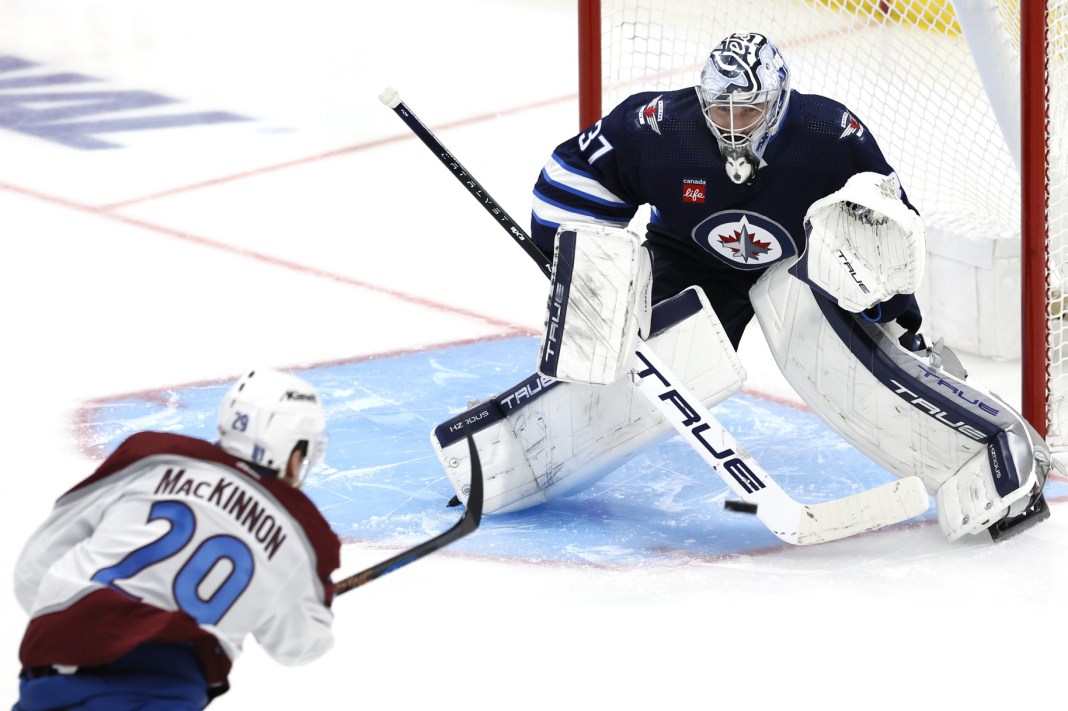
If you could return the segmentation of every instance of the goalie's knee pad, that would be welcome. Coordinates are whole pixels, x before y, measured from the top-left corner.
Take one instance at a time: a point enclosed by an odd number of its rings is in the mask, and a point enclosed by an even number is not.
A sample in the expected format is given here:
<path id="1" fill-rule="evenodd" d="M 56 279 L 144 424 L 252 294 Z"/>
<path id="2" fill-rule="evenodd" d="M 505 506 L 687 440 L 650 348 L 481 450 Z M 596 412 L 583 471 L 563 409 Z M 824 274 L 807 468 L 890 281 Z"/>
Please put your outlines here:
<path id="1" fill-rule="evenodd" d="M 673 433 L 673 428 L 637 389 L 629 376 L 603 386 L 561 382 L 534 374 L 517 385 L 439 425 L 432 434 L 432 444 L 460 500 L 466 500 L 470 466 L 465 434 L 471 433 L 479 455 L 484 480 L 484 514 L 514 512 L 581 491 L 633 457 L 642 448 Z M 702 291 L 692 288 L 654 307 L 652 318 L 652 335 L 647 343 L 708 407 L 721 401 L 740 389 L 746 373 Z"/>
<path id="2" fill-rule="evenodd" d="M 815 293 L 804 281 L 803 263 L 775 265 L 751 290 L 751 299 L 759 322 L 782 373 L 806 403 L 849 443 L 899 477 L 918 476 L 938 502 L 940 526 L 950 540 L 989 528 L 1039 497 L 1051 461 L 1047 445 L 1012 407 L 978 383 L 965 379 L 963 370 L 950 366 L 949 353 L 940 350 L 913 352 L 902 347 L 892 332 L 893 325 L 873 323 L 836 307 L 830 300 Z"/>
<path id="3" fill-rule="evenodd" d="M 651 258 L 637 235 L 627 230 L 588 224 L 565 224 L 560 227 L 556 238 L 550 292 L 537 372 L 557 380 L 598 385 L 613 383 L 633 367 L 634 353 L 639 334 L 648 335 L 650 323 L 651 275 Z"/>

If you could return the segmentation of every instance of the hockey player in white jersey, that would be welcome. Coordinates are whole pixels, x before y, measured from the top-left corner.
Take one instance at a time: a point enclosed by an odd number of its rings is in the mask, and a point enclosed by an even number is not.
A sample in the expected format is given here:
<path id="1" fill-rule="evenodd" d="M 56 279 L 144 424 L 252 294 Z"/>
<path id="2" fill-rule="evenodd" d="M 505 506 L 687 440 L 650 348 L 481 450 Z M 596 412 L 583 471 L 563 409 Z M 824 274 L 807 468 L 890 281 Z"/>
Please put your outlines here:
<path id="1" fill-rule="evenodd" d="M 466 473 L 461 435 L 472 430 L 483 462 L 487 513 L 515 511 L 584 489 L 648 444 L 672 432 L 657 409 L 634 395 L 634 347 L 639 335 L 708 408 L 741 389 L 746 374 L 734 350 L 755 314 L 782 372 L 804 400 L 848 441 L 902 479 L 918 477 L 937 503 L 940 525 L 949 540 L 986 531 L 996 538 L 1021 530 L 1049 515 L 1041 491 L 1052 463 L 1048 446 L 1018 413 L 963 372 L 941 340 L 928 345 L 920 334 L 921 312 L 913 295 L 923 275 L 926 249 L 923 223 L 869 130 L 850 109 L 829 98 L 792 90 L 787 62 L 770 41 L 759 33 L 736 33 L 712 49 L 697 87 L 632 95 L 595 124 L 557 147 L 535 185 L 531 237 L 545 255 L 553 255 L 552 283 L 537 374 L 437 427 L 433 441 L 460 500 Z M 652 208 L 644 241 L 625 228 L 642 204 Z"/>
<path id="2" fill-rule="evenodd" d="M 304 473 L 320 461 L 325 451 L 325 415 L 317 391 L 302 378 L 266 368 L 249 371 L 229 389 L 221 405 L 216 443 L 174 434 L 141 431 L 125 440 L 93 474 L 59 498 L 49 518 L 31 535 L 15 567 L 15 595 L 31 618 L 21 644 L 20 711 L 59 709 L 158 710 L 200 709 L 228 688 L 227 675 L 250 632 L 272 657 L 287 666 L 314 660 L 332 647 L 332 571 L 338 567 L 340 542 L 312 502 L 299 489 Z"/>

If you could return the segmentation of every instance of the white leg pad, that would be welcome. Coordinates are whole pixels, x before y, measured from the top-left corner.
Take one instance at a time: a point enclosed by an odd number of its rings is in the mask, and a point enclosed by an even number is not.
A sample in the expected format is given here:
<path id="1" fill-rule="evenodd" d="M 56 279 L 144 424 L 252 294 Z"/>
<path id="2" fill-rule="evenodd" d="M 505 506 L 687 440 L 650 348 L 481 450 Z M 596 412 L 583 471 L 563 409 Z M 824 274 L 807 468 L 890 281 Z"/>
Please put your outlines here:
<path id="1" fill-rule="evenodd" d="M 918 476 L 939 505 L 939 519 L 946 537 L 953 539 L 985 529 L 1004 516 L 1017 501 L 1023 505 L 1049 466 L 1049 448 L 1012 407 L 971 378 L 967 380 L 943 368 L 941 359 L 908 351 L 899 345 L 889 326 L 872 323 L 837 310 L 789 271 L 792 263 L 780 263 L 768 271 L 749 292 L 760 324 L 781 371 L 804 401 L 850 444 L 899 477 Z"/>
<path id="2" fill-rule="evenodd" d="M 634 353 L 639 333 L 648 334 L 650 325 L 651 263 L 649 252 L 641 246 L 640 238 L 634 232 L 597 225 L 564 225 L 560 227 L 556 237 L 550 294 L 537 372 L 550 378 L 572 382 L 605 385 L 616 381 L 634 367 Z"/>
<path id="3" fill-rule="evenodd" d="M 484 514 L 514 512 L 583 490 L 654 442 L 668 437 L 675 431 L 626 377 L 604 386 L 560 382 L 535 374 L 517 385 L 439 425 L 432 435 L 432 444 L 461 502 L 466 500 L 470 471 L 468 450 L 464 436 L 470 429 L 482 464 L 484 487 Z M 702 292 L 694 288 L 656 306 L 653 316 L 653 335 L 647 343 L 708 407 L 739 391 L 745 379 L 745 370 Z"/>

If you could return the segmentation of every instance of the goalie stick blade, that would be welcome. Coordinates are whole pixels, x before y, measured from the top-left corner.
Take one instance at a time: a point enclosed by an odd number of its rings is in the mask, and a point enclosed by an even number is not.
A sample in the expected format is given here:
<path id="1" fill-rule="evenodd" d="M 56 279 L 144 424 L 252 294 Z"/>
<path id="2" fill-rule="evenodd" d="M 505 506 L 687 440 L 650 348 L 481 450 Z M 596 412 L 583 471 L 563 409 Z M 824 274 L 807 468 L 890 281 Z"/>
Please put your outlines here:
<path id="1" fill-rule="evenodd" d="M 902 522 L 929 510 L 930 499 L 920 479 L 912 476 L 840 499 L 816 504 L 799 504 L 784 495 L 770 501 L 760 501 L 759 516 L 779 538 L 796 545 L 817 544 L 837 540 Z"/>
<path id="2" fill-rule="evenodd" d="M 471 474 L 470 489 L 464 514 L 452 527 L 443 533 L 371 567 L 338 581 L 335 585 L 335 596 L 343 594 L 419 559 L 448 545 L 476 530 L 480 526 L 483 504 L 483 482 L 481 464 L 471 434 L 467 437 L 471 461 Z"/>
<path id="3" fill-rule="evenodd" d="M 927 510 L 930 501 L 919 477 L 909 477 L 866 491 L 822 503 L 806 505 L 792 499 L 730 433 L 703 406 L 682 380 L 673 374 L 644 342 L 639 342 L 636 351 L 638 366 L 633 373 L 639 390 L 653 405 L 670 404 L 660 408 L 666 419 L 745 504 L 757 504 L 755 515 L 782 541 L 795 545 L 805 545 L 832 541 L 900 522 Z"/>

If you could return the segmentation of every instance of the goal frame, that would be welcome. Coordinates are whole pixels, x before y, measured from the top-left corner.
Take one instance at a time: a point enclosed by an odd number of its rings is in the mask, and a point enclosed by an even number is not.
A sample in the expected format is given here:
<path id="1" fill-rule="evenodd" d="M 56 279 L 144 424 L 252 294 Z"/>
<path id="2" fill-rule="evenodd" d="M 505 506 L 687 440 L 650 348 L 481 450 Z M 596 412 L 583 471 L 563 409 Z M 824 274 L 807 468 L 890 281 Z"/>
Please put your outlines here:
<path id="1" fill-rule="evenodd" d="M 1049 293 L 1047 200 L 1049 171 L 1046 132 L 1049 125 L 1049 113 L 1047 101 L 1048 3 L 1044 1 L 1020 2 L 1021 24 L 1021 282 L 1022 293 L 1021 346 L 1022 414 L 1043 437 L 1047 436 L 1049 367 L 1047 359 L 1049 336 L 1047 294 Z"/>
<path id="2" fill-rule="evenodd" d="M 1024 416 L 1042 436 L 1046 436 L 1049 422 L 1048 401 L 1049 366 L 1047 361 L 1049 336 L 1047 293 L 1050 285 L 1047 265 L 1048 155 L 1045 138 L 1050 116 L 1047 103 L 1048 2 L 1044 0 L 1020 2 L 1021 26 L 1021 256 L 1021 409 Z M 602 92 L 601 0 L 578 0 L 578 39 L 579 131 L 584 130 L 603 117 Z"/>

